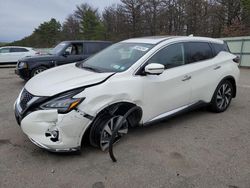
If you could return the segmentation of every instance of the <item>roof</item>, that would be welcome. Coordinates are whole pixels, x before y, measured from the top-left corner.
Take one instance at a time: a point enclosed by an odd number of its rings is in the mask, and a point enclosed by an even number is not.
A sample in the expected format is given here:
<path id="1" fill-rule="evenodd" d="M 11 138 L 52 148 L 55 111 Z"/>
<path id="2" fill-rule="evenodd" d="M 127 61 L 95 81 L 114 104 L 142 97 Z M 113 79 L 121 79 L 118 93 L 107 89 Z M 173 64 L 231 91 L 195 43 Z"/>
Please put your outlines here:
<path id="1" fill-rule="evenodd" d="M 174 38 L 176 36 L 150 36 L 148 37 L 143 37 L 137 38 L 133 38 L 122 41 L 123 42 L 139 43 L 142 43 L 155 44 L 159 43 L 168 39 Z"/>
<path id="2" fill-rule="evenodd" d="M 108 43 L 112 43 L 112 41 L 108 41 L 94 40 L 71 40 L 67 41 L 61 41 L 66 43 L 79 42 L 79 43 L 82 42 L 97 42 Z"/>
<path id="3" fill-rule="evenodd" d="M 174 39 L 188 41 L 204 41 L 218 43 L 223 43 L 223 41 L 218 39 L 211 38 L 205 37 L 187 36 L 152 36 L 150 37 L 145 37 L 137 38 L 133 38 L 122 41 L 123 42 L 140 43 L 157 44 L 167 40 Z"/>
<path id="4" fill-rule="evenodd" d="M 4 48 L 2 47 L 7 48 L 30 48 L 31 49 L 33 47 L 29 47 L 19 46 L 1 46 L 0 48 Z"/>

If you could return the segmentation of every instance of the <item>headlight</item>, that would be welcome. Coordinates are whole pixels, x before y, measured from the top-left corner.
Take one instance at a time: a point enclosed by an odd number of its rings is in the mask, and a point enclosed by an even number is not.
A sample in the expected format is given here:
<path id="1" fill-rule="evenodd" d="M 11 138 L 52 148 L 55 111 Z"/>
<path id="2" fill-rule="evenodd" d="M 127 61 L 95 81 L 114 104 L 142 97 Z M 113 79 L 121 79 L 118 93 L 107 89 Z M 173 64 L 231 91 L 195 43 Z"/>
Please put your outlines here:
<path id="1" fill-rule="evenodd" d="M 18 68 L 28 68 L 28 66 L 26 62 L 19 62 L 18 64 Z"/>
<path id="2" fill-rule="evenodd" d="M 71 92 L 64 94 L 49 101 L 40 106 L 43 109 L 57 109 L 59 113 L 66 113 L 77 107 L 85 98 L 72 98 L 72 97 L 77 94 L 74 92 Z"/>

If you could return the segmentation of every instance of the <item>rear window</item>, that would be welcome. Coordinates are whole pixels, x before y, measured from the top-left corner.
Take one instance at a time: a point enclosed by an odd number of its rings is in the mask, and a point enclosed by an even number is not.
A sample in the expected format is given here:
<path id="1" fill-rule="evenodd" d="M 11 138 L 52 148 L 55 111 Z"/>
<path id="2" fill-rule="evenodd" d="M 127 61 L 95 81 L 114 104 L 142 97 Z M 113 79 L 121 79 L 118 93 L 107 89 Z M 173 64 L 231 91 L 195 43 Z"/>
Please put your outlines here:
<path id="1" fill-rule="evenodd" d="M 210 46 L 207 42 L 188 42 L 184 44 L 185 50 L 186 62 L 187 64 L 196 62 L 201 61 L 212 58 L 213 56 L 212 50 Z"/>
<path id="2" fill-rule="evenodd" d="M 10 48 L 1 48 L 0 51 L 0 53 L 9 53 L 10 52 Z"/>
<path id="3" fill-rule="evenodd" d="M 230 51 L 226 43 L 220 44 L 216 43 L 212 43 L 214 50 L 215 55 L 216 55 L 222 51 L 230 52 Z"/>
<path id="4" fill-rule="evenodd" d="M 24 48 L 12 48 L 11 47 L 10 52 L 28 52 L 28 50 Z"/>

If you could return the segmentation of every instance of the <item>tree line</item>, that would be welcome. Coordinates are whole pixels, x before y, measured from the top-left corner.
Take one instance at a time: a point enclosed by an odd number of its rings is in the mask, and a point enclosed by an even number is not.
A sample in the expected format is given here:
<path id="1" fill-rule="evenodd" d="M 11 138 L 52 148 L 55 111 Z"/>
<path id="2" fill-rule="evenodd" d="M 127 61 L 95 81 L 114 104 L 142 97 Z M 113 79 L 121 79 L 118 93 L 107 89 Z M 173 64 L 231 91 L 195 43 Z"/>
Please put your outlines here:
<path id="1" fill-rule="evenodd" d="M 15 41 L 10 45 L 21 45 L 37 47 L 50 47 L 63 40 L 106 40 L 119 41 L 127 38 L 144 36 L 165 35 L 186 35 L 193 34 L 199 36 L 217 37 L 236 36 L 240 36 L 249 35 L 250 29 L 250 0 L 121 0 L 118 4 L 107 7 L 101 12 L 96 8 L 85 3 L 77 6 L 74 12 L 68 16 L 64 22 L 62 23 L 53 18 L 49 21 L 42 23 L 39 27 L 35 29 L 31 35 L 19 41 Z"/>

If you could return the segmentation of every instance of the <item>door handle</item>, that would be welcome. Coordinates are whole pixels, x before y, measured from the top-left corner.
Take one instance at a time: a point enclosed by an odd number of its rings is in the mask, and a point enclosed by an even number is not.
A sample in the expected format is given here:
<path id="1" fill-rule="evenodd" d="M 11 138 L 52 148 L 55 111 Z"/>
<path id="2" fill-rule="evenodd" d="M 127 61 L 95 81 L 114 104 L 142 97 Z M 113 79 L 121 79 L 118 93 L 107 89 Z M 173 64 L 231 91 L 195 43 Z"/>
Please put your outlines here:
<path id="1" fill-rule="evenodd" d="M 185 75 L 182 80 L 182 81 L 186 81 L 191 79 L 192 77 L 188 75 Z"/>
<path id="2" fill-rule="evenodd" d="M 214 70 L 220 69 L 221 67 L 222 66 L 218 66 L 214 67 Z"/>

